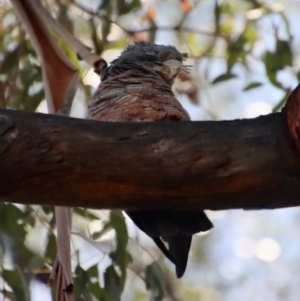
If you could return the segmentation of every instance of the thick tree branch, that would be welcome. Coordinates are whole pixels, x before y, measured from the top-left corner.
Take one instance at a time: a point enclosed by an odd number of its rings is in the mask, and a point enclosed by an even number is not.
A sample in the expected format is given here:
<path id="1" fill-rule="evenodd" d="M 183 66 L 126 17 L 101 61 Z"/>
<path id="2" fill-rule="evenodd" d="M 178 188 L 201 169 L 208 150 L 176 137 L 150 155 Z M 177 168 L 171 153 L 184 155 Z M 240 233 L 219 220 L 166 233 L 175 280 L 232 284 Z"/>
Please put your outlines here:
<path id="1" fill-rule="evenodd" d="M 90 207 L 94 208 L 151 209 L 181 209 L 192 208 L 215 209 L 243 208 L 247 209 L 270 208 L 295 206 L 300 204 L 300 161 L 298 152 L 293 142 L 283 112 L 248 120 L 209 122 L 118 123 L 100 122 L 48 115 L 7 110 L 0 110 L 0 200 L 8 202 Z"/>

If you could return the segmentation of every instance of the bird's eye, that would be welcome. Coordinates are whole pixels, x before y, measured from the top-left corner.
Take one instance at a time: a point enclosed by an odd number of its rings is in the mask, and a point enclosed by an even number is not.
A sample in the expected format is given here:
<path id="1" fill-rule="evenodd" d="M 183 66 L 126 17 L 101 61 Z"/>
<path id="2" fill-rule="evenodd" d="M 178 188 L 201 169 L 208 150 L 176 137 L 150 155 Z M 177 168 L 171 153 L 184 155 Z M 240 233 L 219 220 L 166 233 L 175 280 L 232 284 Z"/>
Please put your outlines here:
<path id="1" fill-rule="evenodd" d="M 183 61 L 187 59 L 188 58 L 188 54 L 186 53 L 181 53 L 181 56 Z"/>

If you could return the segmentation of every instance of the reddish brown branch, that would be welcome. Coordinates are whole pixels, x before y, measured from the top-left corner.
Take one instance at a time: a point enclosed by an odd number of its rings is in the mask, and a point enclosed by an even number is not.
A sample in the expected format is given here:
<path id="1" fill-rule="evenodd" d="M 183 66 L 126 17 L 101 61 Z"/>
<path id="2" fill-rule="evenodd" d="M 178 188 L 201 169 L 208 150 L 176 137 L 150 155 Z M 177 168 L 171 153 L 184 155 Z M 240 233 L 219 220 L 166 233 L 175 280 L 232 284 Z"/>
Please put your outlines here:
<path id="1" fill-rule="evenodd" d="M 284 109 L 285 116 L 287 121 L 288 128 L 291 135 L 292 139 L 296 146 L 299 152 L 300 152 L 300 86 L 298 86 L 292 93 L 290 96 Z"/>
<path id="2" fill-rule="evenodd" d="M 12 202 L 100 208 L 145 209 L 176 209 L 199 208 L 207 209 L 254 208 L 274 208 L 300 205 L 300 158 L 287 124 L 291 129 L 291 119 L 286 123 L 285 117 L 295 107 L 288 104 L 286 114 L 279 113 L 248 120 L 209 122 L 124 123 L 97 122 L 63 117 L 6 110 L 0 110 L 0 196 L 2 201 Z"/>

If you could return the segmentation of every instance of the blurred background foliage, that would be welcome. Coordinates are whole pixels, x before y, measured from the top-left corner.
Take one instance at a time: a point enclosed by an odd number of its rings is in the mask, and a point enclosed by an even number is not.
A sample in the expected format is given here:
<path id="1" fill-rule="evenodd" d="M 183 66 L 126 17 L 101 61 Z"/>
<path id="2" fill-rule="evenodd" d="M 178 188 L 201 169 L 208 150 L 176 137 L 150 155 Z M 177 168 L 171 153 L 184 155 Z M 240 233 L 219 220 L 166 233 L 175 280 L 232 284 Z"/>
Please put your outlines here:
<path id="1" fill-rule="evenodd" d="M 44 4 L 54 17 L 79 39 L 109 62 L 119 55 L 123 48 L 134 40 L 145 40 L 162 44 L 171 44 L 189 55 L 188 63 L 193 66 L 191 73 L 181 77 L 175 82 L 174 92 L 190 114 L 193 120 L 215 120 L 253 117 L 278 111 L 282 108 L 291 90 L 297 85 L 299 77 L 300 1 L 272 0 L 225 0 L 221 1 L 205 0 L 101 0 L 44 0 Z M 177 281 L 172 265 L 165 259 L 152 242 L 119 212 L 87 210 L 75 208 L 72 235 L 72 260 L 77 300 L 102 300 L 106 301 L 129 300 L 195 300 L 215 301 L 226 300 L 257 301 L 298 300 L 300 283 L 300 243 L 299 234 L 300 212 L 299 208 L 247 212 L 240 210 L 207 212 L 216 227 L 211 232 L 194 236 L 188 267 L 184 278 Z M 28 206 L 0 203 L 0 299 L 9 300 L 54 300 L 54 288 L 50 289 L 45 286 L 56 254 L 56 236 L 55 219 L 52 207 Z M 0 107 L 31 111 L 46 112 L 40 64 L 28 36 L 15 16 L 8 0 L 0 0 Z M 81 80 L 72 109 L 72 116 L 85 118 L 87 103 L 99 82 L 99 77 L 74 55 L 59 37 L 55 36 L 58 43 L 81 72 Z"/>

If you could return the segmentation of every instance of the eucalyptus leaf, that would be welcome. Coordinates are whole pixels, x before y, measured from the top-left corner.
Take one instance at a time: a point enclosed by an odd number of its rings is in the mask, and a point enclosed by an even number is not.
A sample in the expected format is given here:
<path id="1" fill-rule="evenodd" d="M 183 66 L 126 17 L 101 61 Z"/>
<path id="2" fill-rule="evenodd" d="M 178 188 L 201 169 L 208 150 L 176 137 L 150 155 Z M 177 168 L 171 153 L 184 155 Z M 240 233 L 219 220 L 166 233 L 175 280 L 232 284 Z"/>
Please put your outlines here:
<path id="1" fill-rule="evenodd" d="M 140 0 L 133 0 L 129 1 L 121 0 L 116 0 L 117 8 L 117 13 L 120 15 L 128 14 L 129 13 L 133 10 L 141 7 L 141 5 Z"/>
<path id="2" fill-rule="evenodd" d="M 121 294 L 123 290 L 123 282 L 120 276 L 115 269 L 114 265 L 110 265 L 106 270 L 104 274 L 104 278 L 105 288 L 106 291 L 109 295 L 112 301 L 117 301 L 121 300 Z"/>
<path id="3" fill-rule="evenodd" d="M 125 280 L 126 274 L 126 269 L 128 264 L 131 260 L 131 257 L 129 256 L 127 251 L 128 235 L 127 229 L 124 217 L 121 211 L 111 211 L 110 218 L 110 222 L 111 226 L 115 229 L 116 233 L 116 237 L 117 247 L 115 251 L 110 254 L 110 255 L 113 260 L 119 267 L 121 269 L 123 282 Z"/>
<path id="4" fill-rule="evenodd" d="M 18 68 L 18 65 L 20 57 L 20 49 L 21 45 L 19 45 L 11 51 L 7 52 L 3 60 L 0 65 L 0 73 L 6 73 L 10 71 L 14 68 Z"/>
<path id="5" fill-rule="evenodd" d="M 254 89 L 259 87 L 263 84 L 259 82 L 251 82 L 253 83 L 249 83 L 243 90 L 244 91 L 246 91 Z"/>
<path id="6" fill-rule="evenodd" d="M 45 258 L 40 257 L 36 256 L 37 257 L 33 257 L 30 261 L 27 267 L 30 272 L 34 272 L 35 270 L 43 267 L 44 265 L 45 267 L 46 262 Z"/>
<path id="7" fill-rule="evenodd" d="M 30 301 L 29 291 L 27 286 L 24 282 L 24 280 L 20 274 L 19 271 L 15 270 L 11 270 L 3 269 L 1 275 L 4 281 L 9 285 L 13 292 L 15 296 L 17 301 Z"/>
<path id="8" fill-rule="evenodd" d="M 220 82 L 229 80 L 238 77 L 234 74 L 230 73 L 226 73 L 224 74 L 223 74 L 219 76 L 212 81 L 212 84 L 215 84 Z"/>
<path id="9" fill-rule="evenodd" d="M 74 213 L 91 221 L 95 220 L 99 220 L 99 216 L 96 215 L 91 212 L 88 209 L 76 207 L 73 209 L 73 213 Z"/>
<path id="10" fill-rule="evenodd" d="M 56 257 L 57 251 L 56 236 L 51 232 L 49 232 L 48 235 L 48 240 L 45 252 L 45 257 L 51 260 L 53 263 Z"/>
<path id="11" fill-rule="evenodd" d="M 237 40 L 232 43 L 231 44 L 228 48 L 228 53 L 229 53 L 227 61 L 227 71 L 229 74 L 231 70 L 234 65 L 238 59 L 239 58 L 245 56 L 244 46 L 246 42 L 246 39 L 243 32 L 238 38 Z"/>
<path id="12" fill-rule="evenodd" d="M 279 71 L 281 69 L 282 69 L 287 66 L 292 66 L 293 64 L 293 56 L 291 48 L 289 41 L 279 40 L 277 40 L 276 44 L 276 48 L 275 55 L 277 59 L 276 61 L 278 66 Z"/>
<path id="13" fill-rule="evenodd" d="M 145 280 L 147 289 L 150 290 L 151 294 L 151 301 L 160 301 L 163 299 L 164 295 L 165 278 L 162 270 L 158 263 L 155 260 L 153 263 L 147 266 L 145 273 Z"/>
<path id="14" fill-rule="evenodd" d="M 89 299 L 87 300 L 91 300 L 92 299 L 90 294 L 89 293 L 87 285 L 89 284 L 90 278 L 90 277 L 87 271 L 86 271 L 80 266 L 78 264 L 75 270 L 76 277 L 74 277 L 75 297 L 75 299 L 79 299 L 80 296 L 83 295 Z"/>

